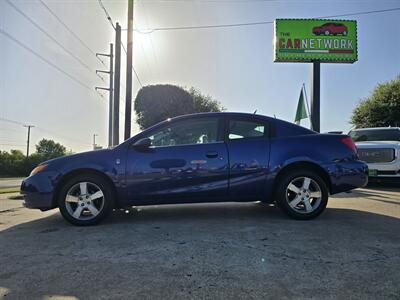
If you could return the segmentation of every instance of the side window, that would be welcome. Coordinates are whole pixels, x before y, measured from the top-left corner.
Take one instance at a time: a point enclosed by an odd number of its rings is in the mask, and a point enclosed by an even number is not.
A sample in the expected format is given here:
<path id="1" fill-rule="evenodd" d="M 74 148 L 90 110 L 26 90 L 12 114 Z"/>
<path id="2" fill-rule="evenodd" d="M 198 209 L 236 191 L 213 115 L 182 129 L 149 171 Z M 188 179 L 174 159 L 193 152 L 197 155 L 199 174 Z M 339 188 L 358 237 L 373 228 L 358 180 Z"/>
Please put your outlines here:
<path id="1" fill-rule="evenodd" d="M 152 142 L 152 146 L 169 146 L 180 145 L 213 143 L 217 141 L 218 129 L 218 118 L 202 118 L 204 119 L 185 120 L 176 122 L 165 126 L 148 137 Z"/>
<path id="2" fill-rule="evenodd" d="M 255 121 L 235 120 L 230 120 L 228 128 L 228 136 L 229 140 L 233 140 L 247 138 L 252 138 L 263 137 L 268 131 L 268 126 L 266 122 Z"/>

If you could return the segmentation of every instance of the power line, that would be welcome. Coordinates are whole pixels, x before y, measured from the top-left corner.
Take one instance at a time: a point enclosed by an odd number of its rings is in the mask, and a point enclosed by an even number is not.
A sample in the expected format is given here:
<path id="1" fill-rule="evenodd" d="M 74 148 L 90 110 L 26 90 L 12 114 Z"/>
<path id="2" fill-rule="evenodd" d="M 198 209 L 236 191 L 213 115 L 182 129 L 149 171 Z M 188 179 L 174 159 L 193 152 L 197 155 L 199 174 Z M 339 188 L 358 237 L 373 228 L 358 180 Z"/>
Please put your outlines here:
<path id="1" fill-rule="evenodd" d="M 12 128 L 0 128 L 0 132 L 3 131 L 10 131 L 17 132 L 21 132 L 22 129 L 21 127 L 21 130 L 19 130 Z"/>
<path id="2" fill-rule="evenodd" d="M 101 7 L 104 11 L 105 14 L 107 18 L 114 30 L 116 30 L 116 28 L 114 24 L 110 15 L 107 10 L 103 4 L 101 0 L 98 0 L 98 2 Z M 136 71 L 132 65 L 132 69 L 135 74 L 135 76 L 141 87 L 143 87 L 143 85 Z M 122 42 L 121 41 L 121 45 L 125 53 L 127 54 L 127 50 Z"/>
<path id="3" fill-rule="evenodd" d="M 101 0 L 98 0 L 98 2 L 100 6 L 103 10 L 105 14 L 107 19 L 110 23 L 114 30 L 116 30 L 116 28 L 114 24 L 110 15 L 107 10 L 103 4 Z"/>
<path id="4" fill-rule="evenodd" d="M 189 2 L 202 3 L 243 3 L 262 2 L 278 2 L 281 0 L 148 0 L 144 1 L 147 3 L 156 2 L 171 3 L 178 2 L 185 3 Z M 145 2 L 143 1 L 137 1 L 140 2 Z"/>
<path id="5" fill-rule="evenodd" d="M 154 61 L 157 65 L 158 61 L 157 54 L 156 55 L 154 44 L 152 35 L 150 35 L 150 38 L 149 38 L 152 51 L 153 59 L 154 57 Z M 140 43 L 148 68 L 152 74 L 153 74 L 152 70 L 151 70 L 149 62 L 147 58 L 147 51 L 145 51 L 142 39 L 139 39 Z M 146 12 L 146 7 L 143 2 L 139 2 L 140 3 L 138 4 L 142 6 L 142 12 L 145 18 L 146 27 L 148 27 L 148 16 Z M 136 27 L 136 23 L 132 24 Z"/>
<path id="6" fill-rule="evenodd" d="M 43 132 L 46 132 L 55 136 L 61 138 L 72 141 L 81 145 L 92 145 L 89 143 L 85 142 L 78 139 L 69 137 L 61 134 L 58 132 L 57 132 L 47 129 L 37 126 L 35 126 L 35 128 Z M 26 126 L 26 123 L 21 122 L 19 121 L 13 120 L 6 118 L 0 117 L 0 121 L 11 123 L 22 126 Z"/>
<path id="7" fill-rule="evenodd" d="M 24 126 L 26 124 L 18 121 L 17 121 L 1 117 L 0 116 L 0 121 L 3 121 L 15 124 Z"/>
<path id="8" fill-rule="evenodd" d="M 159 2 L 160 3 L 186 3 L 190 2 L 195 3 L 218 3 L 222 4 L 227 3 L 257 3 L 286 2 L 292 3 L 299 2 L 315 2 L 317 1 L 313 0 L 291 1 L 289 0 L 141 0 L 137 2 L 155 3 Z M 367 1 L 359 0 L 343 0 L 340 2 L 365 2 Z M 329 1 L 320 1 L 318 2 L 325 3 L 329 3 Z M 389 3 L 390 0 L 388 0 Z"/>
<path id="9" fill-rule="evenodd" d="M 39 0 L 39 1 L 47 10 L 53 17 L 57 19 L 60 24 L 62 24 L 65 29 L 72 35 L 90 52 L 91 52 L 104 66 L 105 64 L 96 54 L 77 34 L 57 15 L 43 0 Z"/>
<path id="10" fill-rule="evenodd" d="M 1 29 L 0 28 L 0 33 L 1 33 L 17 44 L 21 47 L 28 51 L 47 64 L 51 66 L 57 70 L 62 73 L 73 81 L 77 83 L 83 87 L 90 90 L 91 91 L 93 91 L 92 88 L 87 85 L 72 75 L 67 72 L 38 53 L 12 36 L 7 32 Z"/>
<path id="11" fill-rule="evenodd" d="M 163 27 L 143 29 L 134 29 L 137 33 L 148 34 L 152 33 L 156 31 L 182 30 L 200 29 L 223 28 L 235 27 L 252 26 L 258 25 L 273 24 L 275 21 L 262 21 L 258 22 L 237 23 L 227 24 L 211 25 L 189 26 L 167 27 Z M 399 11 L 400 7 L 396 7 L 398 8 L 394 8 L 378 10 L 358 12 L 327 16 L 315 17 L 317 19 L 335 18 L 340 17 L 344 17 L 360 15 L 365 15 L 379 13 L 390 12 L 395 11 Z"/>
<path id="12" fill-rule="evenodd" d="M 137 79 L 137 80 L 141 87 L 143 87 L 143 85 L 136 71 L 132 65 L 132 69 L 135 74 L 135 76 Z M 122 42 L 121 41 L 121 45 L 125 53 L 127 54 L 127 50 Z"/>
<path id="13" fill-rule="evenodd" d="M 62 138 L 79 144 L 82 145 L 89 145 L 91 146 L 93 144 L 88 143 L 78 139 L 69 137 L 54 131 L 46 129 L 39 127 L 37 127 L 37 129 L 43 132 L 47 132 L 47 133 L 55 136 L 56 137 Z"/>
<path id="14" fill-rule="evenodd" d="M 380 10 L 366 11 L 362 12 L 348 13 L 345 14 L 328 16 L 320 17 L 318 18 L 327 18 L 344 17 L 360 15 L 366 15 L 370 14 L 387 12 L 396 11 L 400 10 L 400 7 L 398 7 L 396 8 L 384 9 Z"/>
<path id="15" fill-rule="evenodd" d="M 72 52 L 64 46 L 56 39 L 45 30 L 39 25 L 31 18 L 16 6 L 9 0 L 5 0 L 10 6 L 26 19 L 40 31 L 55 43 L 84 67 L 90 71 L 91 71 L 91 68 L 78 57 Z"/>

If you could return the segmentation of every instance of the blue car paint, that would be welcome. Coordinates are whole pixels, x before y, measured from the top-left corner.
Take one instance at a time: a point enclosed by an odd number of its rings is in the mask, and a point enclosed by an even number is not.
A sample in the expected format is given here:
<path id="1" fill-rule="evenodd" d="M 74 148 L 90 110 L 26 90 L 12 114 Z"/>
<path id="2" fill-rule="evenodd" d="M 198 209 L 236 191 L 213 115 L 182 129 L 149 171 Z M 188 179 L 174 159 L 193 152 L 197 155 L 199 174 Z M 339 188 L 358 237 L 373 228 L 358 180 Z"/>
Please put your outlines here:
<path id="1" fill-rule="evenodd" d="M 25 206 L 45 210 L 57 207 L 56 194 L 66 175 L 83 173 L 89 170 L 104 174 L 114 186 L 118 206 L 195 202 L 237 201 L 252 201 L 256 200 L 273 201 L 272 196 L 278 174 L 283 169 L 295 163 L 306 163 L 314 165 L 324 171 L 329 178 L 330 193 L 334 194 L 363 186 L 367 183 L 367 165 L 357 159 L 356 154 L 340 141 L 345 135 L 319 134 L 299 126 L 277 119 L 264 116 L 239 113 L 206 113 L 179 117 L 159 123 L 131 138 L 113 149 L 100 150 L 82 153 L 51 160 L 45 170 L 25 179 L 21 186 L 21 191 L 25 196 Z M 217 117 L 221 120 L 220 126 L 223 130 L 229 118 L 265 121 L 269 128 L 268 136 L 248 139 L 228 140 L 222 134 L 216 143 L 151 148 L 144 150 L 135 149 L 132 144 L 148 134 L 170 122 L 178 122 L 186 118 Z M 217 157 L 206 157 L 207 153 L 218 153 Z"/>
<path id="2" fill-rule="evenodd" d="M 216 143 L 192 145 L 182 145 L 171 147 L 159 147 L 142 150 L 137 150 L 132 147 L 128 148 L 126 178 L 128 198 L 139 201 L 145 200 L 150 202 L 161 196 L 165 200 L 178 197 L 180 198 L 209 197 L 226 197 L 228 190 L 228 166 L 227 149 L 223 142 Z M 207 152 L 214 152 L 218 153 L 219 157 L 211 158 L 206 157 Z"/>

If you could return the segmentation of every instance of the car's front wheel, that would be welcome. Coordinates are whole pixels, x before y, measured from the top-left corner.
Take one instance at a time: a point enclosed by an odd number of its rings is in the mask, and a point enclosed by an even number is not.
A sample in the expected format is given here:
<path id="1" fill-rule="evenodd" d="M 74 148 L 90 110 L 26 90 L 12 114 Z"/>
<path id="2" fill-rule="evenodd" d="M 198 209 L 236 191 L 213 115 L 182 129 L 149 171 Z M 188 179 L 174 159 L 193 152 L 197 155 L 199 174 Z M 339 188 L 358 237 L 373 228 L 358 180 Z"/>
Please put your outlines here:
<path id="1" fill-rule="evenodd" d="M 96 224 L 107 216 L 113 210 L 113 195 L 112 190 L 108 182 L 100 176 L 92 174 L 84 174 L 72 178 L 65 183 L 61 189 L 58 199 L 59 210 L 64 218 L 69 222 L 75 225 L 83 226 Z"/>
<path id="2" fill-rule="evenodd" d="M 275 195 L 275 199 L 279 207 L 287 214 L 293 218 L 301 220 L 306 220 L 314 218 L 321 214 L 325 210 L 328 200 L 328 190 L 324 181 L 316 172 L 309 170 L 291 170 L 293 171 L 286 172 L 280 179 Z"/>
<path id="3" fill-rule="evenodd" d="M 327 36 L 330 35 L 330 31 L 327 30 L 323 33 Z"/>

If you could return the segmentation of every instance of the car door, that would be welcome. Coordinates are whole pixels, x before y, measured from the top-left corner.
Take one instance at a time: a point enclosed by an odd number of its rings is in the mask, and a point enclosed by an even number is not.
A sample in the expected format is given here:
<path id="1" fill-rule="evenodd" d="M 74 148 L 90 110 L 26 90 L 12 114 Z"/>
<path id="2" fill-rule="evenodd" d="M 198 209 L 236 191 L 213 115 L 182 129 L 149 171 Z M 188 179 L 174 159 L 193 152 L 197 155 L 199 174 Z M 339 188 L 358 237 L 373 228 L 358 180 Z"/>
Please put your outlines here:
<path id="1" fill-rule="evenodd" d="M 249 198 L 260 199 L 266 195 L 266 182 L 269 171 L 270 143 L 269 139 L 270 133 L 270 126 L 267 120 L 255 117 L 231 117 L 226 120 L 226 130 L 225 139 L 228 147 L 230 164 L 229 196 L 244 200 Z"/>
<path id="2" fill-rule="evenodd" d="M 228 181 L 228 157 L 227 148 L 223 140 L 223 133 L 222 129 L 223 121 L 216 117 L 191 117 L 173 121 L 145 134 L 142 138 L 150 139 L 152 145 L 145 149 L 132 145 L 128 150 L 126 179 L 129 197 L 133 199 L 144 200 L 148 199 L 169 202 L 171 198 L 180 199 L 184 202 L 196 201 L 200 197 L 205 201 L 213 197 L 223 197 L 227 195 Z"/>

